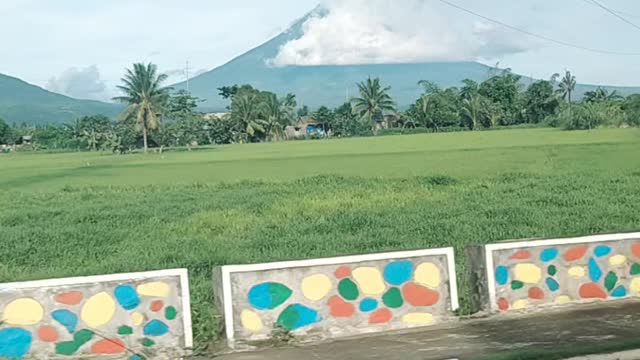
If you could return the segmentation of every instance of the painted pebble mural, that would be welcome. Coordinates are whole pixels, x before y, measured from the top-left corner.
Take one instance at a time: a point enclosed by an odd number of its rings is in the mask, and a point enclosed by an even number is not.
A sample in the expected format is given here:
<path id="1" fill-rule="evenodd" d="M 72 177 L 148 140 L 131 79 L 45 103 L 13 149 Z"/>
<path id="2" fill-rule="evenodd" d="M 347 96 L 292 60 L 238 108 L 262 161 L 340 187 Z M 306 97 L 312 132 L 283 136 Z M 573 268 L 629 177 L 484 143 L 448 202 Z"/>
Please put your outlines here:
<path id="1" fill-rule="evenodd" d="M 189 309 L 188 290 L 185 270 L 115 275 L 6 284 L 0 284 L 0 310 L 1 314 L 0 335 L 0 358 L 14 359 L 31 358 L 35 359 L 92 357 L 104 355 L 133 360 L 157 358 L 174 358 L 183 354 L 187 347 L 191 346 L 190 314 L 184 317 L 183 312 Z"/>
<path id="2" fill-rule="evenodd" d="M 495 292 L 493 308 L 502 311 L 522 310 L 551 305 L 562 305 L 570 303 L 618 299 L 630 296 L 640 296 L 640 239 L 626 239 L 622 239 L 593 242 L 562 244 L 562 240 L 554 241 L 542 241 L 540 246 L 528 242 L 525 248 L 499 249 L 500 245 L 491 245 L 487 247 L 493 260 L 493 277 L 495 285 Z"/>
<path id="3" fill-rule="evenodd" d="M 313 261 L 301 262 L 299 267 L 251 272 L 230 272 L 229 279 L 232 291 L 231 298 L 233 311 L 234 329 L 226 331 L 233 339 L 256 340 L 267 338 L 276 330 L 291 332 L 295 334 L 318 334 L 323 337 L 332 337 L 336 333 L 345 334 L 378 331 L 428 325 L 436 323 L 439 319 L 449 317 L 453 308 L 458 304 L 451 302 L 451 287 L 448 266 L 448 259 L 446 255 L 416 257 L 313 266 Z"/>

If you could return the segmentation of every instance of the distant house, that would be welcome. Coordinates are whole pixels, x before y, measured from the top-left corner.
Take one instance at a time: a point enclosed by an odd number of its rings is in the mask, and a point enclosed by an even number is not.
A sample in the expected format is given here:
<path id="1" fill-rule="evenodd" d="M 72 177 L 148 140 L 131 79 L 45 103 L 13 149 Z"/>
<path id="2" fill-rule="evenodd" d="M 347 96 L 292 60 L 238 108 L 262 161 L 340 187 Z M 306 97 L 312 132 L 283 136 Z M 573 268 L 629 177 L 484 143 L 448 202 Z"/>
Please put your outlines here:
<path id="1" fill-rule="evenodd" d="M 18 143 L 20 145 L 31 145 L 33 140 L 33 137 L 29 135 L 24 135 L 26 136 L 21 136 Z"/>
<path id="2" fill-rule="evenodd" d="M 207 113 L 203 115 L 203 118 L 206 120 L 218 119 L 219 120 L 229 115 L 229 113 L 224 112 L 221 112 L 217 113 Z"/>
<path id="3" fill-rule="evenodd" d="M 302 116 L 296 125 L 287 126 L 285 129 L 286 138 L 290 139 L 303 138 L 308 136 L 312 136 L 327 137 L 331 136 L 331 131 L 328 125 L 317 121 L 316 117 L 310 116 Z"/>

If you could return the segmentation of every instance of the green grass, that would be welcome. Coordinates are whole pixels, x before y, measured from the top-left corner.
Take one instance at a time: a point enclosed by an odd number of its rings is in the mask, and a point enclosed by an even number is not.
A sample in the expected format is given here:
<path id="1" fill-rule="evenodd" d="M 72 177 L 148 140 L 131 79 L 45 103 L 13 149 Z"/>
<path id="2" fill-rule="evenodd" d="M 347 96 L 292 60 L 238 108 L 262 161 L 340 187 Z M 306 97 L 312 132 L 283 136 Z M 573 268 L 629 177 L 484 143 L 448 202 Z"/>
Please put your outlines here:
<path id="1" fill-rule="evenodd" d="M 0 281 L 22 280 L 185 267 L 190 269 L 195 336 L 201 348 L 215 341 L 220 331 L 219 316 L 214 308 L 210 281 L 212 268 L 219 265 L 447 246 L 454 246 L 460 255 L 467 244 L 518 238 L 549 237 L 640 229 L 640 133 L 637 129 L 572 132 L 538 129 L 490 132 L 423 135 L 325 141 L 226 146 L 199 151 L 125 156 L 83 153 L 61 154 L 15 154 L 0 157 Z M 468 297 L 466 283 L 461 276 L 461 295 Z M 458 256 L 459 266 L 464 269 L 464 258 Z"/>

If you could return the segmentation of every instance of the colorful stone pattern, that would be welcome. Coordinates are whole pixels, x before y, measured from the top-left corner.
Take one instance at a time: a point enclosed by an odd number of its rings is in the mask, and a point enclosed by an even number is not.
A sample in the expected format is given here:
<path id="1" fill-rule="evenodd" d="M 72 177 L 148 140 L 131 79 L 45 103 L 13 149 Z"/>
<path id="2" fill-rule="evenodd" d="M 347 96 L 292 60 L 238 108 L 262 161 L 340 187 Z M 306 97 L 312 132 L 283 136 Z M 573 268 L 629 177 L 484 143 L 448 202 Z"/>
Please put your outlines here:
<path id="1" fill-rule="evenodd" d="M 501 311 L 520 310 L 553 304 L 560 305 L 569 303 L 616 299 L 640 295 L 640 240 L 622 240 L 607 242 L 552 246 L 510 250 L 498 250 L 493 252 L 496 293 L 496 302 L 495 307 Z"/>
<path id="2" fill-rule="evenodd" d="M 253 340 L 269 337 L 275 329 L 302 334 L 317 333 L 324 336 L 333 336 L 332 331 L 337 329 L 342 333 L 353 333 L 428 325 L 450 314 L 449 275 L 447 271 L 447 260 L 445 256 L 426 257 L 350 264 L 274 270 L 248 274 L 255 279 L 248 280 L 246 273 L 232 274 L 234 300 L 235 334 L 236 339 Z"/>
<path id="3" fill-rule="evenodd" d="M 9 359 L 67 357 L 71 358 L 106 355 L 132 360 L 164 358 L 173 358 L 181 354 L 175 351 L 184 347 L 184 327 L 181 314 L 182 304 L 179 276 L 126 282 L 94 283 L 61 287 L 12 289 L 4 287 L 0 297 L 1 324 L 0 329 L 0 357 Z"/>

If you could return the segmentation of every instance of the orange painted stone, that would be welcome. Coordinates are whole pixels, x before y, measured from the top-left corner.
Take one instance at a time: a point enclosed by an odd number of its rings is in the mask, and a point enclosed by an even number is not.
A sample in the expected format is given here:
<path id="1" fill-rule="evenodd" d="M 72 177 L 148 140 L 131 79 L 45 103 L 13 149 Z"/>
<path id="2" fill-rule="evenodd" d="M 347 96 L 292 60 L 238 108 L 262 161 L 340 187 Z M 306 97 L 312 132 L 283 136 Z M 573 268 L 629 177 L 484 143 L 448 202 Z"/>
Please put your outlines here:
<path id="1" fill-rule="evenodd" d="M 530 299 L 539 300 L 544 300 L 545 296 L 543 290 L 537 287 L 533 287 L 529 289 L 528 295 Z"/>
<path id="2" fill-rule="evenodd" d="M 531 257 L 531 253 L 529 251 L 525 250 L 522 250 L 515 253 L 515 254 L 510 257 L 510 259 L 515 260 L 526 260 L 530 258 Z"/>
<path id="3" fill-rule="evenodd" d="M 575 247 L 567 251 L 564 255 L 564 259 L 569 262 L 578 260 L 582 258 L 586 253 L 588 251 L 589 247 L 588 245 L 583 245 L 585 246 L 581 246 Z"/>
<path id="4" fill-rule="evenodd" d="M 581 298 L 586 299 L 607 299 L 607 293 L 603 290 L 595 283 L 588 283 L 581 286 L 579 290 L 579 294 Z"/>
<path id="5" fill-rule="evenodd" d="M 392 318 L 392 314 L 390 310 L 386 309 L 380 309 L 372 314 L 369 319 L 369 324 L 383 324 L 389 322 Z"/>
<path id="6" fill-rule="evenodd" d="M 328 304 L 330 308 L 330 312 L 331 316 L 341 318 L 348 318 L 354 315 L 356 310 L 355 306 L 345 301 L 339 296 L 334 296 L 329 299 Z"/>
<path id="7" fill-rule="evenodd" d="M 43 326 L 38 329 L 38 336 L 41 341 L 48 342 L 55 342 L 57 341 L 59 337 L 57 332 L 56 329 L 50 326 Z"/>
<path id="8" fill-rule="evenodd" d="M 633 255 L 639 258 L 640 258 L 640 243 L 637 243 L 631 246 L 633 247 L 631 248 Z"/>
<path id="9" fill-rule="evenodd" d="M 77 305 L 81 302 L 83 298 L 83 294 L 82 293 L 77 291 L 73 291 L 73 292 L 62 293 L 55 296 L 55 301 L 62 304 L 69 305 Z"/>
<path id="10" fill-rule="evenodd" d="M 409 283 L 404 286 L 402 290 L 404 299 L 413 306 L 431 306 L 436 304 L 439 300 L 439 293 L 436 291 L 411 283 Z"/>
<path id="11" fill-rule="evenodd" d="M 342 279 L 347 277 L 351 275 L 351 269 L 347 266 L 340 266 L 335 272 L 335 277 L 339 279 Z"/>
<path id="12" fill-rule="evenodd" d="M 91 348 L 91 353 L 96 354 L 117 354 L 125 352 L 126 348 L 123 342 L 119 340 L 115 339 L 107 339 L 96 342 Z"/>
<path id="13" fill-rule="evenodd" d="M 164 304 L 163 301 L 159 300 L 155 300 L 157 301 L 153 301 L 150 306 L 150 310 L 154 312 L 158 312 L 162 310 L 164 308 Z"/>
<path id="14" fill-rule="evenodd" d="M 497 303 L 498 305 L 499 310 L 503 311 L 507 311 L 509 308 L 509 304 L 508 300 L 504 298 L 500 298 Z"/>

